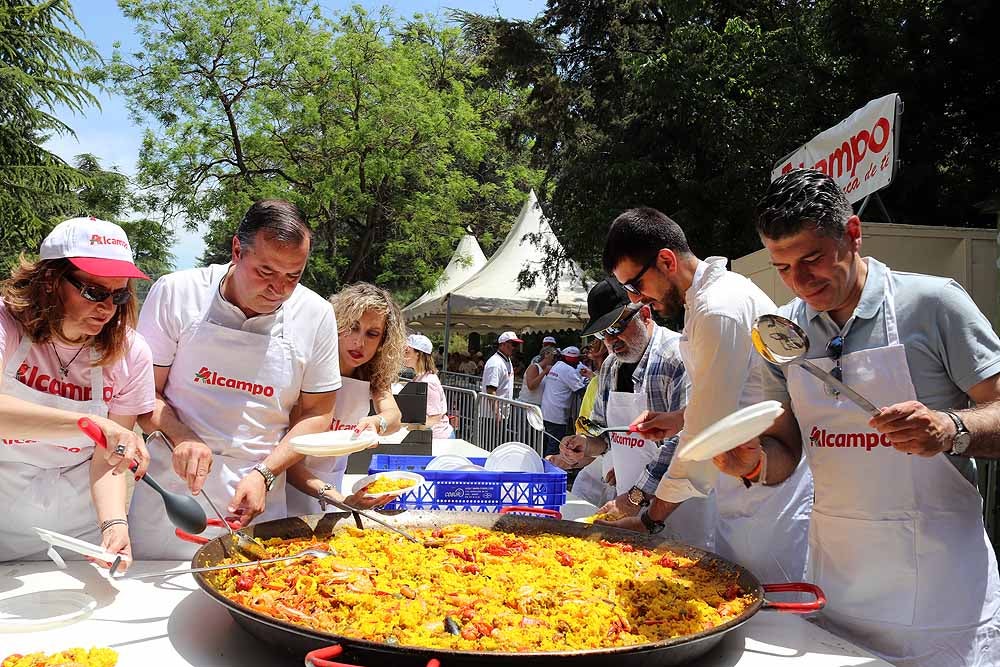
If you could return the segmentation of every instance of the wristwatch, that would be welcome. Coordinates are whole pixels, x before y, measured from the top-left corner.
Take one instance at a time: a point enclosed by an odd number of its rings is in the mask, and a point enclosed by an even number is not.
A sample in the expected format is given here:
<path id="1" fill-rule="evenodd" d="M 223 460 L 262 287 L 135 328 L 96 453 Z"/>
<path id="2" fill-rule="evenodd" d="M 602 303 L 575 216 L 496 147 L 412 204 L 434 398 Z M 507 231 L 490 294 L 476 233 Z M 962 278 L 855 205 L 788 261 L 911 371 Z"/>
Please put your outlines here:
<path id="1" fill-rule="evenodd" d="M 952 441 L 952 446 L 948 454 L 954 456 L 958 456 L 963 455 L 971 443 L 971 434 L 958 414 L 950 410 L 942 411 L 951 418 L 956 428 L 956 434 Z"/>
<path id="2" fill-rule="evenodd" d="M 647 507 L 651 502 L 645 498 L 645 494 L 639 486 L 634 486 L 627 492 L 626 497 L 629 503 L 636 507 Z"/>
<path id="3" fill-rule="evenodd" d="M 262 463 L 255 464 L 253 469 L 261 474 L 265 481 L 265 486 L 267 491 L 271 490 L 276 480 L 276 477 L 272 471 L 267 466 Z"/>
<path id="4" fill-rule="evenodd" d="M 648 516 L 648 508 L 640 513 L 640 520 L 651 535 L 659 533 L 665 528 L 665 521 L 657 521 Z"/>
<path id="5" fill-rule="evenodd" d="M 388 425 L 387 421 L 381 414 L 377 415 L 379 419 L 379 424 L 377 428 L 377 434 L 381 435 L 384 434 L 387 429 Z"/>
<path id="6" fill-rule="evenodd" d="M 325 512 L 327 508 L 328 502 L 325 493 L 335 488 L 332 484 L 327 483 L 320 489 L 317 496 L 321 507 L 321 510 Z"/>

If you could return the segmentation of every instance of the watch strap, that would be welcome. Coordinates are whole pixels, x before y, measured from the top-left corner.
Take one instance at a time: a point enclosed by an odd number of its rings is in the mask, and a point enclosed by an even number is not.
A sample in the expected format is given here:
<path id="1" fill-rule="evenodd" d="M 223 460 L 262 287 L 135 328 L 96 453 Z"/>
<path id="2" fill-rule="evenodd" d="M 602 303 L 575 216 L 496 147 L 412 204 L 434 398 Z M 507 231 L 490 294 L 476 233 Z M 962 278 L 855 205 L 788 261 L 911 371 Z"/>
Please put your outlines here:
<path id="1" fill-rule="evenodd" d="M 955 456 L 963 455 L 965 451 L 968 447 L 971 434 L 961 418 L 958 414 L 951 410 L 943 410 L 944 413 L 949 416 L 956 428 L 956 433 L 952 440 L 951 447 L 947 453 Z"/>
<path id="2" fill-rule="evenodd" d="M 657 521 L 648 516 L 648 509 L 641 511 L 640 514 L 640 520 L 650 534 L 655 534 L 661 532 L 665 526 L 665 522 L 661 521 Z"/>
<path id="3" fill-rule="evenodd" d="M 276 477 L 273 472 L 264 463 L 259 463 L 254 465 L 253 470 L 257 471 L 264 478 L 266 491 L 270 491 L 275 483 Z"/>

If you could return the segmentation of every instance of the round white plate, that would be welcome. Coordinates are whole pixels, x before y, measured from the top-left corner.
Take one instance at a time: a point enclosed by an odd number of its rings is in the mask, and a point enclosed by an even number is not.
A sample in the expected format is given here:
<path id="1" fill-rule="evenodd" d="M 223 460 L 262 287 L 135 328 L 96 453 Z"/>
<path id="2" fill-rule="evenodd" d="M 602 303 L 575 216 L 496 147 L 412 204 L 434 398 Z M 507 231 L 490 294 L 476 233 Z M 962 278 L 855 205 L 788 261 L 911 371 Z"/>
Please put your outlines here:
<path id="1" fill-rule="evenodd" d="M 372 430 L 365 431 L 355 437 L 353 430 L 332 430 L 318 433 L 307 434 L 294 437 L 290 440 L 293 450 L 298 453 L 309 456 L 343 456 L 366 449 L 378 442 L 378 436 Z"/>
<path id="2" fill-rule="evenodd" d="M 368 485 L 381 478 L 402 479 L 412 480 L 416 483 L 412 486 L 397 490 L 383 493 L 366 493 L 365 497 L 376 498 L 385 495 L 396 497 L 414 490 L 425 483 L 425 478 L 417 473 L 406 471 L 387 471 L 372 474 L 358 480 L 352 487 L 352 493 L 356 493 Z"/>
<path id="3" fill-rule="evenodd" d="M 485 467 L 487 471 L 501 472 L 499 471 L 514 472 L 539 473 L 544 472 L 544 462 L 534 449 L 521 443 L 512 442 L 503 444 L 492 451 L 485 461 Z"/>
<path id="4" fill-rule="evenodd" d="M 737 411 L 712 424 L 677 450 L 674 455 L 684 460 L 705 461 L 733 449 L 759 435 L 772 425 L 783 412 L 780 402 L 771 400 L 754 404 Z"/>
<path id="5" fill-rule="evenodd" d="M 21 632 L 44 629 L 66 624 L 89 615 L 97 606 L 97 601 L 89 595 L 80 591 L 64 590 L 53 590 L 24 594 L 0 600 L 0 632 Z"/>
<path id="6" fill-rule="evenodd" d="M 474 465 L 468 457 L 452 454 L 442 454 L 431 459 L 424 468 L 424 470 L 431 471 L 449 471 L 462 470 Z"/>

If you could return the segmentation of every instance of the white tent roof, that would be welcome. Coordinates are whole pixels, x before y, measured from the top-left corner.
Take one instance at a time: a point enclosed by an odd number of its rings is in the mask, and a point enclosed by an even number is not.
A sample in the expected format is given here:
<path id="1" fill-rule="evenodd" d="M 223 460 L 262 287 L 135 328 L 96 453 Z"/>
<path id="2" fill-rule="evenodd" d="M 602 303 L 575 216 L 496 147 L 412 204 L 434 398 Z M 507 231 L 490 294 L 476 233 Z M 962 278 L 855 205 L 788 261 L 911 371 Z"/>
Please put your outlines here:
<path id="1" fill-rule="evenodd" d="M 487 262 L 486 257 L 474 236 L 466 233 L 460 241 L 448 264 L 439 278 L 434 288 L 429 290 L 403 309 L 404 318 L 418 317 L 423 304 L 432 304 L 439 300 L 477 273 Z"/>
<path id="2" fill-rule="evenodd" d="M 532 287 L 524 289 L 518 288 L 518 276 L 524 268 L 541 271 L 547 246 L 562 251 L 561 246 L 543 215 L 533 190 L 504 242 L 481 270 L 443 297 L 424 302 L 418 308 L 408 307 L 407 322 L 412 327 L 425 330 L 444 328 L 446 309 L 450 309 L 450 322 L 454 330 L 476 332 L 513 330 L 520 332 L 534 332 L 581 329 L 587 319 L 587 299 L 588 287 L 581 269 L 574 261 L 561 266 L 555 302 L 548 303 L 548 285 L 540 273 Z M 539 235 L 540 241 L 537 245 L 527 235 Z"/>

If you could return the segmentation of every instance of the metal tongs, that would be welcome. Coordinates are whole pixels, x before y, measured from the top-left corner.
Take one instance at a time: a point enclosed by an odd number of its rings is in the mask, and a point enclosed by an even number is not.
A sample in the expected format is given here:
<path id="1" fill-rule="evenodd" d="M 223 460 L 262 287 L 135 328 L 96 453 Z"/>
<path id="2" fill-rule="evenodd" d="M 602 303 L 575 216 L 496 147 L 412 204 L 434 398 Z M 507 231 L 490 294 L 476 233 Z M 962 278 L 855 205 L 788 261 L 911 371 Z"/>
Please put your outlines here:
<path id="1" fill-rule="evenodd" d="M 410 534 L 396 527 L 365 511 L 354 508 L 341 501 L 332 498 L 324 493 L 322 496 L 322 500 L 344 511 L 352 513 L 355 517 L 359 528 L 363 528 L 358 515 L 362 516 L 381 525 L 415 543 L 422 544 L 423 542 Z"/>

